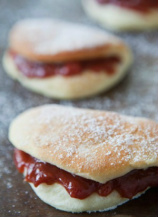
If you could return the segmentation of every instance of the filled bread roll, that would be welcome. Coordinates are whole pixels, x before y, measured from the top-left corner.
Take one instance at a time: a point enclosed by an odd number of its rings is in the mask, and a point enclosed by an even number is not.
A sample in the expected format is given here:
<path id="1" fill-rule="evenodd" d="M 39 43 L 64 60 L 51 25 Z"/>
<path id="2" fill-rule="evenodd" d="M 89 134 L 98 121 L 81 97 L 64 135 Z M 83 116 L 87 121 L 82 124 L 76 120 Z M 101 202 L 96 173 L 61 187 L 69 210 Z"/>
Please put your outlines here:
<path id="1" fill-rule="evenodd" d="M 140 1 L 130 0 L 128 1 L 126 0 L 82 0 L 83 6 L 87 14 L 101 25 L 106 28 L 108 28 L 114 30 L 145 30 L 156 28 L 158 28 L 158 1 L 156 0 L 138 0 Z"/>
<path id="2" fill-rule="evenodd" d="M 87 97 L 107 90 L 123 78 L 132 61 L 131 51 L 125 43 L 116 37 L 96 28 L 92 28 L 77 24 L 73 24 L 55 20 L 47 19 L 31 19 L 18 22 L 11 30 L 9 38 L 9 46 L 3 60 L 3 64 L 6 71 L 11 77 L 18 80 L 21 84 L 30 89 L 46 96 L 62 99 L 73 99 Z"/>
<path id="3" fill-rule="evenodd" d="M 9 139 L 15 147 L 15 163 L 18 170 L 25 175 L 25 181 L 29 182 L 37 195 L 46 203 L 58 209 L 71 212 L 96 211 L 102 211 L 112 209 L 123 203 L 140 195 L 151 187 L 158 186 L 158 124 L 148 119 L 125 116 L 112 112 L 73 108 L 56 105 L 47 105 L 31 109 L 21 114 L 11 123 L 9 131 Z"/>

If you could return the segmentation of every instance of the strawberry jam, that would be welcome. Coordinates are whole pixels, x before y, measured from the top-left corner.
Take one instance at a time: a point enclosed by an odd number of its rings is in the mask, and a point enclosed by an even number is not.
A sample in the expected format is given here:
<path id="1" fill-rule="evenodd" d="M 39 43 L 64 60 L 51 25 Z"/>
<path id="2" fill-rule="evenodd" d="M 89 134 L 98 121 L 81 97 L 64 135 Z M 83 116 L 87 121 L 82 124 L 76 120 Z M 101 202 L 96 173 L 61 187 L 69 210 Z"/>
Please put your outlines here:
<path id="1" fill-rule="evenodd" d="M 77 75 L 81 73 L 86 70 L 91 70 L 96 73 L 103 71 L 108 74 L 111 75 L 115 73 L 116 71 L 116 67 L 121 61 L 119 57 L 113 56 L 104 58 L 100 58 L 91 60 L 78 61 L 74 61 L 63 63 L 51 63 L 33 62 L 12 51 L 9 51 L 10 56 L 12 57 L 15 64 L 19 71 L 25 76 L 31 78 L 44 78 L 56 75 L 66 76 L 70 76 Z"/>
<path id="2" fill-rule="evenodd" d="M 134 10 L 142 12 L 147 12 L 151 10 L 152 9 L 153 9 L 157 10 L 158 8 L 158 1 L 156 0 L 95 0 L 100 4 L 109 4 L 118 5 L 118 6 L 133 10 Z"/>
<path id="3" fill-rule="evenodd" d="M 95 192 L 104 197 L 110 194 L 115 189 L 122 197 L 127 198 L 131 198 L 138 193 L 143 191 L 149 187 L 154 187 L 158 186 L 158 167 L 151 167 L 145 170 L 141 169 L 137 170 L 133 170 L 125 175 L 107 182 L 103 184 L 72 174 L 61 169 L 55 166 L 35 158 L 22 151 L 15 149 L 15 163 L 17 168 L 19 172 L 24 173 L 25 168 L 26 170 L 25 181 L 33 183 L 35 187 L 45 182 L 47 185 L 51 185 L 55 183 L 62 184 L 71 197 L 79 199 L 83 199 L 89 196 Z"/>

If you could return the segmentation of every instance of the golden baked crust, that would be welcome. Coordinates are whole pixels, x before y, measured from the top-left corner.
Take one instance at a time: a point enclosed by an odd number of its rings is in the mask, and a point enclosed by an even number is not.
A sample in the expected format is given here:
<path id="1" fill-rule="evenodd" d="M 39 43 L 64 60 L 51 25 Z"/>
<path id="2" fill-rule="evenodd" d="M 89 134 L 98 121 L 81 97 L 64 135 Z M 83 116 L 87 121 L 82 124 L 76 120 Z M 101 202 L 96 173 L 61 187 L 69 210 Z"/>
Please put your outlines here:
<path id="1" fill-rule="evenodd" d="M 31 60 L 37 61 L 48 62 L 60 62 L 93 58 L 109 56 L 110 55 L 116 55 L 122 57 L 123 61 L 126 55 L 129 51 L 129 48 L 121 40 L 114 36 L 109 34 L 104 31 L 94 28 L 87 27 L 83 25 L 79 24 L 73 24 L 65 22 L 55 20 L 47 19 L 27 19 L 19 22 L 13 27 L 10 33 L 9 42 L 9 47 L 16 52 L 27 58 Z"/>
<path id="2" fill-rule="evenodd" d="M 9 138 L 13 145 L 19 149 L 24 151 L 37 158 L 50 163 L 65 170 L 83 177 L 103 183 L 114 178 L 121 176 L 134 169 L 139 168 L 147 168 L 153 166 L 158 166 L 158 124 L 153 121 L 147 119 L 130 117 L 111 112 L 80 109 L 55 105 L 47 105 L 31 109 L 18 116 L 11 124 L 9 132 Z"/>

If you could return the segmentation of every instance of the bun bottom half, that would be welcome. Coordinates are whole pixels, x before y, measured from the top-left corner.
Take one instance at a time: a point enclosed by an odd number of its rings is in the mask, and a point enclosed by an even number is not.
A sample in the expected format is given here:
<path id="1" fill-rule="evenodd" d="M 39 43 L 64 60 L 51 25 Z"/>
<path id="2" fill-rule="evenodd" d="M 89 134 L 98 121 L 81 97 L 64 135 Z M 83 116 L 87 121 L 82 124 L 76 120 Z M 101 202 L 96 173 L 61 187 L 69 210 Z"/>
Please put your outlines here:
<path id="1" fill-rule="evenodd" d="M 82 0 L 82 3 L 86 13 L 93 19 L 97 21 L 100 25 L 106 28 L 108 28 L 112 30 L 118 30 L 116 31 L 123 30 L 146 30 L 156 28 L 158 28 L 158 12 L 157 10 L 153 10 L 149 13 L 140 13 L 133 10 L 130 10 L 126 9 L 113 5 L 100 5 L 96 2 L 93 0 Z"/>
<path id="2" fill-rule="evenodd" d="M 118 206 L 123 204 L 130 200 L 126 198 L 122 198 L 116 191 L 114 191 L 109 195 L 105 197 L 100 196 L 96 193 L 94 193 L 90 196 L 82 200 L 70 197 L 70 196 L 67 192 L 64 187 L 57 183 L 52 185 L 42 184 L 41 184 L 37 187 L 36 187 L 31 183 L 29 183 L 36 194 L 42 201 L 57 209 L 64 211 L 75 213 L 86 212 L 94 212 L 98 211 L 101 212 L 110 210 L 114 209 Z M 139 197 L 143 192 L 138 194 L 132 199 Z"/>
<path id="3" fill-rule="evenodd" d="M 38 93 L 48 97 L 59 99 L 75 99 L 88 97 L 108 90 L 111 88 L 121 80 L 125 75 L 126 71 L 131 63 L 132 62 L 131 57 L 131 56 L 127 54 L 126 61 L 125 61 L 117 67 L 116 72 L 114 75 L 109 75 L 104 72 L 94 73 L 96 72 L 90 71 L 85 71 L 79 75 L 72 76 L 70 77 L 58 76 L 58 75 L 47 78 L 40 79 L 38 78 L 28 78 L 25 76 L 23 76 L 21 72 L 19 72 L 14 63 L 11 57 L 7 54 L 6 53 L 3 59 L 3 64 L 4 68 L 9 75 L 14 79 L 19 81 L 22 85 L 31 90 Z"/>

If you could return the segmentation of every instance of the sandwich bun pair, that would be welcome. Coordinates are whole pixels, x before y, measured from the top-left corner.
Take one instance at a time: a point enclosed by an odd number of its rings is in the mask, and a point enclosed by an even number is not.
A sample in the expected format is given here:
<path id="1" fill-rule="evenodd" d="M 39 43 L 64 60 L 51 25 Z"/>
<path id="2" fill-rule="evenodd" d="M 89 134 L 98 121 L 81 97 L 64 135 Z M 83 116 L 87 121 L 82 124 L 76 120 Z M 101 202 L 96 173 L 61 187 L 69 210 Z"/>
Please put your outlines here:
<path id="1" fill-rule="evenodd" d="M 132 62 L 132 55 L 130 50 L 126 44 L 123 41 L 116 37 L 96 28 L 89 27 L 79 24 L 73 24 L 57 20 L 45 19 L 27 19 L 19 22 L 14 25 L 9 36 L 9 45 L 3 59 L 3 64 L 6 71 L 12 78 L 17 80 L 25 87 L 33 91 L 49 97 L 60 99 L 74 99 L 92 96 L 101 92 L 108 90 L 122 79 Z"/>
<path id="2" fill-rule="evenodd" d="M 15 162 L 19 171 L 24 174 L 25 181 L 29 182 L 31 186 L 40 199 L 46 203 L 58 209 L 71 212 L 85 212 L 102 211 L 112 209 L 119 205 L 139 196 L 145 192 L 148 188 L 158 186 L 158 124 L 152 120 L 121 115 L 117 113 L 112 112 L 73 108 L 56 105 L 46 105 L 31 109 L 21 114 L 11 123 L 9 131 L 9 140 L 15 147 Z"/>
<path id="3" fill-rule="evenodd" d="M 91 18 L 95 20 L 102 26 L 109 29 L 114 30 L 120 31 L 125 30 L 148 30 L 156 28 L 158 28 L 158 4 L 157 0 L 138 0 L 140 1 L 130 0 L 129 1 L 125 0 L 82 0 L 83 7 L 85 11 Z"/>

